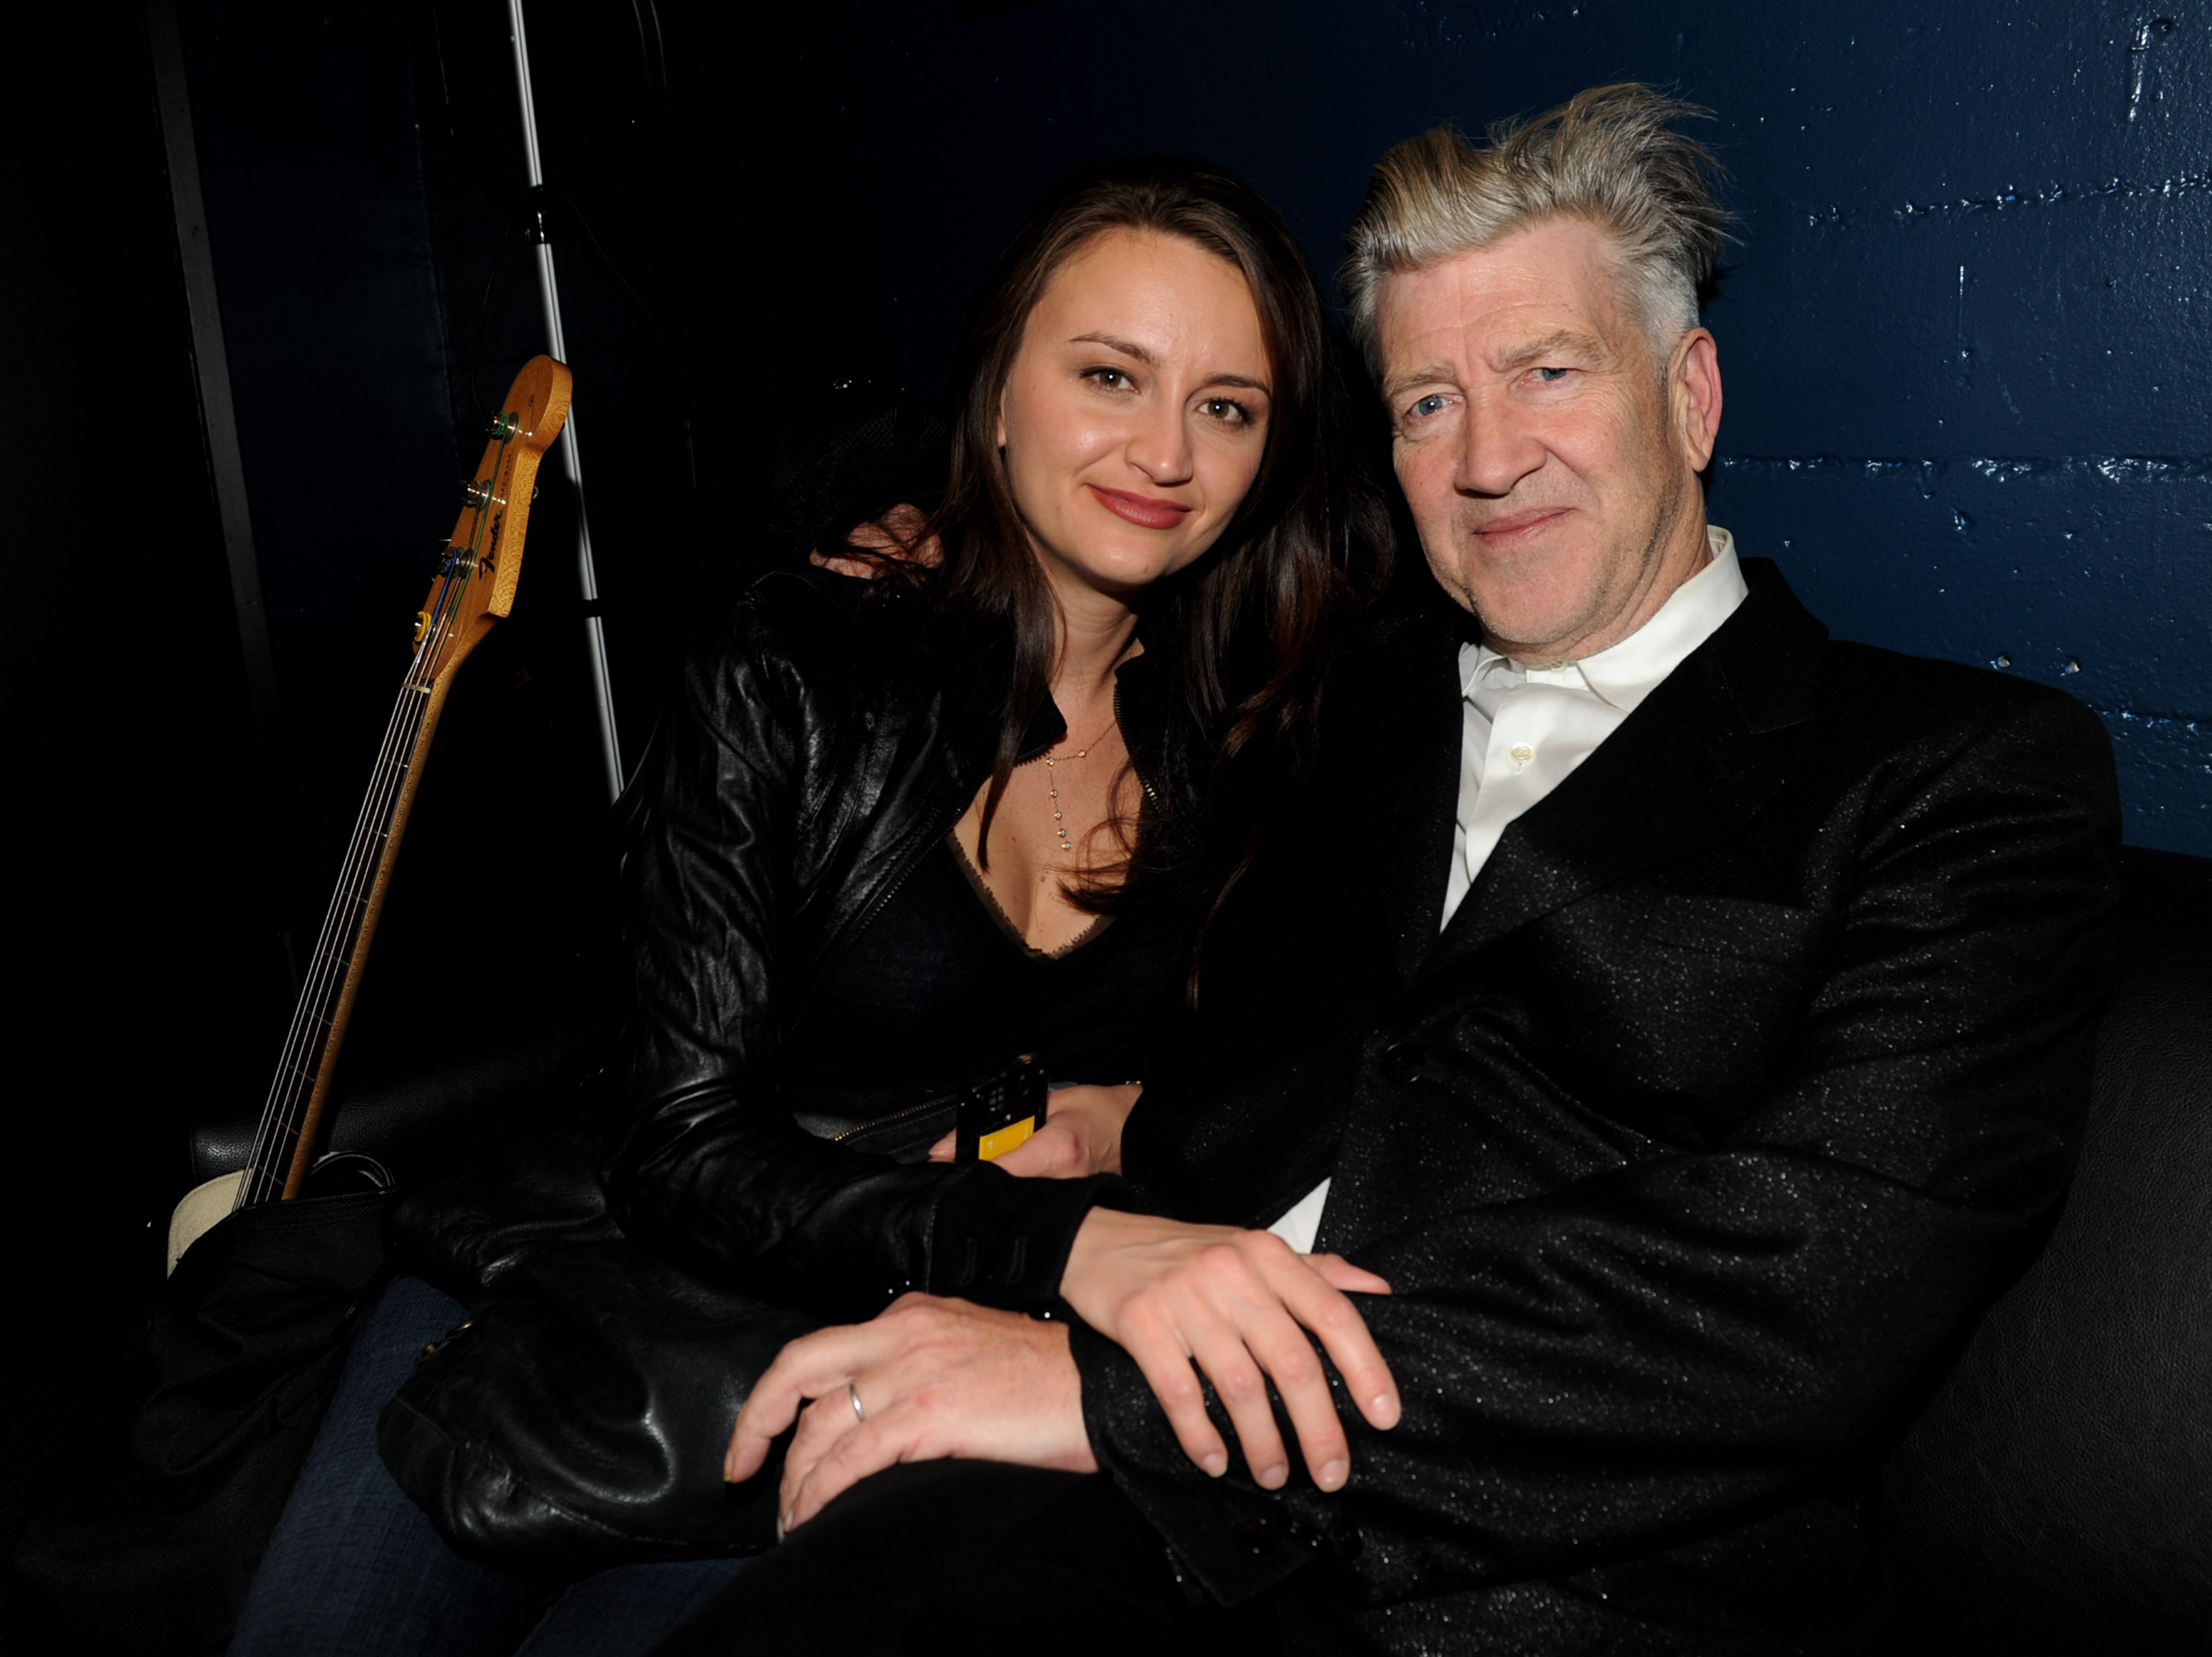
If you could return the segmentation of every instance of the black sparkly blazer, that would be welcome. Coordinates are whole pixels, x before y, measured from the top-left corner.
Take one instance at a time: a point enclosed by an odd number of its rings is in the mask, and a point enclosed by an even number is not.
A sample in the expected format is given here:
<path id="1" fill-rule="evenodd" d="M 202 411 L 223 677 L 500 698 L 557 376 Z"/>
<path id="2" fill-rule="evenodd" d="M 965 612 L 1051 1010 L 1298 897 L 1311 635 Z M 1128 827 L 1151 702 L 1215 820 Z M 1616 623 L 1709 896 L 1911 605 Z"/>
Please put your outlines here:
<path id="1" fill-rule="evenodd" d="M 1387 621 L 1332 685 L 1327 788 L 1251 889 L 1245 959 L 1211 972 L 1202 1045 L 1150 1086 L 1127 1130 L 1125 1165 L 1142 1205 L 1199 1220 L 1265 1226 L 1324 1175 L 1334 1179 L 1317 1245 L 1385 1276 L 1395 1294 L 1357 1299 L 1402 1389 L 1402 1423 L 1376 1433 L 1338 1392 L 1354 1457 L 1346 1489 L 1260 1491 L 1240 1463 L 1217 1482 L 1188 1464 L 1133 1362 L 1103 1337 L 1076 1329 L 1088 1428 L 1101 1463 L 1163 1534 L 1186 1577 L 1232 1604 L 1280 1587 L 1288 1626 L 1320 1648 L 1547 1652 L 1832 1649 L 1874 1623 L 1881 1587 L 1876 1465 L 1979 1312 L 2022 1262 L 2064 1191 L 2089 1090 L 2093 1033 L 2109 978 L 2119 816 L 2107 739 L 2078 700 L 1994 673 L 1830 641 L 1769 563 L 1747 559 L 1747 600 L 1565 783 L 1510 827 L 1440 935 L 1460 765 L 1459 613 L 1438 597 Z"/>

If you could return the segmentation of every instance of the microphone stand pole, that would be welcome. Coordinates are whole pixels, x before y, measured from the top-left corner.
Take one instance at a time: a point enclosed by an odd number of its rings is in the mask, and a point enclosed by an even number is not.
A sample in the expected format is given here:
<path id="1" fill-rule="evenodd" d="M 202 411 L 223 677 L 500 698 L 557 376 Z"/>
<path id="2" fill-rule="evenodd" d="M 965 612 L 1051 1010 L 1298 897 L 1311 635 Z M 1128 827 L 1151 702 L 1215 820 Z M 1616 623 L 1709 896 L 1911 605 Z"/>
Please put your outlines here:
<path id="1" fill-rule="evenodd" d="M 607 795 L 611 802 L 620 795 L 624 782 L 586 503 L 576 420 L 573 410 L 556 445 L 574 501 L 577 570 L 585 620 L 588 665 Z M 563 335 L 553 253 L 546 230 L 543 198 L 544 177 L 538 134 L 522 0 L 507 0 L 528 179 L 536 217 L 531 232 L 535 246 L 539 289 L 550 356 L 565 364 L 569 362 Z"/>

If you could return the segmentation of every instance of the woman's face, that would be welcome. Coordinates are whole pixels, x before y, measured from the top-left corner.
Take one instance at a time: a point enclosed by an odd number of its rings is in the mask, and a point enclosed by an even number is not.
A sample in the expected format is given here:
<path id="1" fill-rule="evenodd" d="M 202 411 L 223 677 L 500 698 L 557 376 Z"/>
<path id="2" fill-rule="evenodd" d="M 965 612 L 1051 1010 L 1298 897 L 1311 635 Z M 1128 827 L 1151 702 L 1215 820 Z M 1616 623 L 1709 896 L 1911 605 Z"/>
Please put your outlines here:
<path id="1" fill-rule="evenodd" d="M 1252 484 L 1263 455 L 1270 414 L 1270 369 L 1258 314 L 1243 274 L 1231 265 L 1180 238 L 1115 231 L 1103 235 L 1063 264 L 1030 314 L 1001 402 L 999 436 L 1012 494 L 1048 575 L 1063 589 L 1070 582 L 1125 600 L 1202 556 L 1224 530 Z"/>

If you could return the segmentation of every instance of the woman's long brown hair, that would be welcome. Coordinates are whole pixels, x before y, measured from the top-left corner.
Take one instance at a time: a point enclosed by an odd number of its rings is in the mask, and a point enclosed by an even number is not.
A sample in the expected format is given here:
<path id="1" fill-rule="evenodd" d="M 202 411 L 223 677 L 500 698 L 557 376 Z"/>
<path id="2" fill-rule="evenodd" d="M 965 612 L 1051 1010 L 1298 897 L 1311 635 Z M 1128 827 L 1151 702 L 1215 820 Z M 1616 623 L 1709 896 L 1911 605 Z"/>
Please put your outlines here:
<path id="1" fill-rule="evenodd" d="M 986 283 L 968 320 L 952 377 L 951 469 L 946 496 L 933 525 L 947 550 L 941 567 L 914 576 L 945 607 L 1001 618 L 1013 636 L 1015 670 L 982 815 L 985 839 L 1033 715 L 1049 691 L 1056 637 L 1054 600 L 1016 506 L 996 441 L 1001 401 L 1030 314 L 1060 266 L 1099 236 L 1115 230 L 1178 237 L 1228 262 L 1244 276 L 1256 307 L 1272 375 L 1271 417 L 1264 455 L 1249 491 L 1212 549 L 1142 600 L 1146 649 L 1163 651 L 1172 681 L 1160 752 L 1132 754 L 1133 763 L 1170 784 L 1145 804 L 1121 880 L 1073 892 L 1081 906 L 1100 911 L 1163 897 L 1194 904 L 1201 917 L 1191 983 L 1194 993 L 1206 937 L 1257 854 L 1270 814 L 1311 758 L 1322 681 L 1348 608 L 1377 589 L 1387 571 L 1389 525 L 1355 466 L 1343 384 L 1321 294 L 1303 251 L 1279 215 L 1249 185 L 1203 162 L 1152 156 L 1092 167 L 1061 180 L 1030 212 Z"/>

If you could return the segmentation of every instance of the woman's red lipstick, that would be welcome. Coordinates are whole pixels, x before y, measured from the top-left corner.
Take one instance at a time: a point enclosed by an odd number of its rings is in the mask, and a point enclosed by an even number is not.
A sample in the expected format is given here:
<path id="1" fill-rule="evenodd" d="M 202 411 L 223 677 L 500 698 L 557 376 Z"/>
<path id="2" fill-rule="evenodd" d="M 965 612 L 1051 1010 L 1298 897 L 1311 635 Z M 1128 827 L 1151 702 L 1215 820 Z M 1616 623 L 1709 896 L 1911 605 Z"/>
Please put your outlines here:
<path id="1" fill-rule="evenodd" d="M 1087 484 L 1103 506 L 1124 519 L 1146 528 L 1165 529 L 1177 527 L 1193 509 L 1170 501 Z"/>

